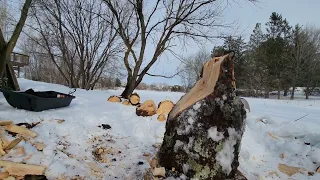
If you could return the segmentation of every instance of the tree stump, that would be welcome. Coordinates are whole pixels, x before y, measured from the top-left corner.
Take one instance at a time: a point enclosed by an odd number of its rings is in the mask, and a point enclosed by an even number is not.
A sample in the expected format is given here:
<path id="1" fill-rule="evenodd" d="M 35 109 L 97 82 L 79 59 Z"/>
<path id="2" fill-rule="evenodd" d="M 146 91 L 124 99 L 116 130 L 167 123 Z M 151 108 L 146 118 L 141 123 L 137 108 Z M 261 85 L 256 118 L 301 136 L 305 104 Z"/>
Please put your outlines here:
<path id="1" fill-rule="evenodd" d="M 163 142 L 158 153 L 159 166 L 166 167 L 167 176 L 172 176 L 177 177 L 182 174 L 186 175 L 189 179 L 192 178 L 204 180 L 205 179 L 246 179 L 237 169 L 239 165 L 238 156 L 240 149 L 241 140 L 244 130 L 245 124 L 246 112 L 239 98 L 234 93 L 235 88 L 233 64 L 233 54 L 228 54 L 221 57 L 217 57 L 205 63 L 204 65 L 202 77 L 190 91 L 180 99 L 169 114 L 166 124 L 166 129 Z M 170 171 L 173 167 L 175 171 Z"/>

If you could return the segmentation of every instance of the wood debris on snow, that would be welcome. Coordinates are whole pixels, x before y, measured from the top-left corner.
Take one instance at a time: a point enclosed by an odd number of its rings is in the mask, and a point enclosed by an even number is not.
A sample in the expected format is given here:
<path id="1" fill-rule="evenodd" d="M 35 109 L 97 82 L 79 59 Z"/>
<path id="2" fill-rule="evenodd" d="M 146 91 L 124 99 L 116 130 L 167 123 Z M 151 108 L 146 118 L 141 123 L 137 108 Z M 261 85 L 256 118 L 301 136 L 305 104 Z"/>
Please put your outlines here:
<path id="1" fill-rule="evenodd" d="M 25 150 L 23 146 L 18 146 L 20 147 L 17 147 L 13 149 L 14 151 L 14 155 L 20 155 L 24 156 L 25 154 Z"/>
<path id="2" fill-rule="evenodd" d="M 0 172 L 0 179 L 4 179 L 9 177 L 9 173 L 7 172 Z"/>
<path id="3" fill-rule="evenodd" d="M 92 162 L 89 162 L 87 163 L 88 165 L 93 171 L 98 172 L 102 172 L 101 168 L 96 164 Z"/>
<path id="4" fill-rule="evenodd" d="M 12 162 L 8 161 L 0 161 L 0 166 L 5 168 L 5 170 L 10 174 L 8 175 L 19 176 L 24 176 L 29 174 L 36 175 L 43 175 L 46 168 L 47 167 L 37 165 L 33 165 L 17 163 Z"/>
<path id="5" fill-rule="evenodd" d="M 165 177 L 165 172 L 166 172 L 164 167 L 159 167 L 161 168 L 155 168 L 153 171 L 153 176 L 158 176 Z"/>
<path id="6" fill-rule="evenodd" d="M 13 148 L 18 144 L 21 142 L 22 138 L 19 138 L 15 139 L 8 144 L 9 145 L 5 147 L 4 150 L 7 151 L 11 150 Z"/>
<path id="7" fill-rule="evenodd" d="M 37 135 L 37 133 L 26 128 L 21 126 L 17 126 L 12 124 L 10 125 L 5 126 L 5 128 L 7 131 L 20 134 L 24 136 L 35 138 Z"/>
<path id="8" fill-rule="evenodd" d="M 267 134 L 274 139 L 280 139 L 278 137 L 270 132 Z"/>
<path id="9" fill-rule="evenodd" d="M 307 170 L 302 168 L 297 167 L 289 166 L 285 164 L 280 164 L 279 162 L 278 167 L 279 171 L 283 173 L 289 175 L 287 176 L 291 176 L 297 173 L 302 173 Z"/>
<path id="10" fill-rule="evenodd" d="M 34 145 L 37 149 L 37 150 L 41 151 L 47 146 L 45 144 L 41 143 L 34 143 Z"/>
<path id="11" fill-rule="evenodd" d="M 3 126 L 10 125 L 14 122 L 13 121 L 9 120 L 1 120 L 0 122 L 0 126 Z"/>
<path id="12" fill-rule="evenodd" d="M 285 156 L 284 153 L 281 153 L 280 156 L 280 158 L 284 159 Z"/>

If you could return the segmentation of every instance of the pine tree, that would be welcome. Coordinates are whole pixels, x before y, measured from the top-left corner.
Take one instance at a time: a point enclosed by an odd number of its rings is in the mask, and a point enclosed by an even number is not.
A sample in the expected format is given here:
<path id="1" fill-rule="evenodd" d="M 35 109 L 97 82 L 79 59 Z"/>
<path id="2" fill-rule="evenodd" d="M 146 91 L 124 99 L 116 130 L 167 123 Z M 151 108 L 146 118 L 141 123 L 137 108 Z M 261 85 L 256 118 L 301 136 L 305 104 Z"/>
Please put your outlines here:
<path id="1" fill-rule="evenodd" d="M 120 79 L 118 78 L 116 78 L 115 85 L 117 87 L 121 87 L 121 83 L 122 84 Z"/>
<path id="2" fill-rule="evenodd" d="M 288 74 L 286 67 L 290 60 L 290 52 L 289 43 L 290 37 L 291 27 L 286 19 L 283 19 L 281 15 L 275 12 L 270 15 L 269 22 L 266 23 L 267 29 L 266 27 L 267 32 L 266 36 L 267 40 L 261 45 L 265 52 L 266 57 L 264 62 L 267 67 L 270 78 L 268 82 L 273 87 L 277 88 L 278 92 L 278 99 L 280 99 L 280 91 L 284 88 L 284 84 L 288 84 L 288 83 L 284 77 Z"/>

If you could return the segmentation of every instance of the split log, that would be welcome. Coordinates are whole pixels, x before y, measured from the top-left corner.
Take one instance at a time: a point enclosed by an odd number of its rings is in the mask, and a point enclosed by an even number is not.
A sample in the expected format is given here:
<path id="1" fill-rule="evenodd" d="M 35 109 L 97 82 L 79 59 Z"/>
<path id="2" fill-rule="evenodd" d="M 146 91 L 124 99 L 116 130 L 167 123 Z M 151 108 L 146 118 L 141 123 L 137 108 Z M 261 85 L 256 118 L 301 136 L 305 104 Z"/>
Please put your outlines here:
<path id="1" fill-rule="evenodd" d="M 157 109 L 155 104 L 153 100 L 148 100 L 143 103 L 137 106 L 136 110 L 136 114 L 139 116 L 152 116 L 156 114 Z"/>
<path id="2" fill-rule="evenodd" d="M 34 138 L 37 136 L 37 133 L 28 129 L 24 127 L 11 124 L 12 125 L 9 125 L 5 126 L 5 129 L 10 132 L 15 133 L 21 134 L 21 135 Z"/>
<path id="3" fill-rule="evenodd" d="M 9 173 L 7 172 L 0 172 L 0 179 L 4 179 L 9 177 Z"/>
<path id="4" fill-rule="evenodd" d="M 166 116 L 162 114 L 160 114 L 157 119 L 159 121 L 165 121 L 166 120 Z"/>
<path id="5" fill-rule="evenodd" d="M 182 97 L 169 114 L 166 124 L 166 129 L 163 142 L 158 153 L 159 165 L 166 168 L 167 176 L 172 176 L 177 177 L 183 173 L 189 178 L 206 180 L 213 179 L 246 179 L 237 169 L 239 165 L 238 158 L 242 136 L 244 131 L 245 125 L 246 112 L 240 99 L 234 92 L 235 88 L 233 62 L 233 54 L 229 54 L 210 60 L 204 64 L 203 73 L 200 79 L 190 91 Z M 174 166 L 175 172 L 171 171 Z"/>
<path id="6" fill-rule="evenodd" d="M 306 169 L 298 167 L 290 166 L 289 166 L 285 164 L 280 164 L 279 162 L 278 167 L 279 171 L 289 176 L 291 176 L 297 173 L 302 173 L 306 172 Z"/>
<path id="7" fill-rule="evenodd" d="M 0 126 L 2 126 L 9 125 L 13 123 L 13 121 L 9 120 L 1 120 L 0 122 Z"/>
<path id="8" fill-rule="evenodd" d="M 6 151 L 8 151 L 12 149 L 13 148 L 22 141 L 22 138 L 16 138 L 18 139 L 14 139 L 14 140 L 10 142 L 8 146 L 3 149 Z"/>
<path id="9" fill-rule="evenodd" d="M 174 107 L 174 103 L 172 101 L 166 100 L 161 102 L 160 102 L 158 106 L 157 113 L 158 115 L 162 114 L 165 115 L 169 114 L 173 107 Z"/>
<path id="10" fill-rule="evenodd" d="M 107 101 L 112 102 L 121 102 L 121 98 L 117 96 L 110 96 Z"/>
<path id="11" fill-rule="evenodd" d="M 17 163 L 12 162 L 8 161 L 0 161 L 0 167 L 5 167 L 6 171 L 11 175 L 17 176 L 34 175 L 43 175 L 44 171 L 45 171 L 45 167 L 44 166 L 32 165 Z"/>
<path id="12" fill-rule="evenodd" d="M 121 104 L 129 106 L 132 105 L 128 100 L 126 100 Z"/>
<path id="13" fill-rule="evenodd" d="M 134 106 L 139 104 L 140 102 L 140 97 L 137 93 L 133 93 L 133 94 L 129 96 L 129 101 L 133 106 L 134 104 Z"/>

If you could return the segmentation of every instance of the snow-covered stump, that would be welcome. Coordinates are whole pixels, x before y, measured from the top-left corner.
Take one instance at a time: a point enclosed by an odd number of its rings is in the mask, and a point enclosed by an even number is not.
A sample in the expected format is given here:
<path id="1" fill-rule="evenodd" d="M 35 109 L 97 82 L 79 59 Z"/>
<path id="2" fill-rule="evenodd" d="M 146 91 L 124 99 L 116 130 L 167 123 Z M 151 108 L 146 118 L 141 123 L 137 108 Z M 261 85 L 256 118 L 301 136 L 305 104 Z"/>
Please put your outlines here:
<path id="1" fill-rule="evenodd" d="M 224 56 L 215 58 L 207 62 L 204 66 L 202 77 L 190 91 L 179 100 L 170 113 L 166 125 L 166 130 L 163 141 L 158 154 L 158 159 L 160 166 L 165 167 L 167 171 L 167 176 L 179 176 L 183 174 L 189 178 L 202 179 L 245 179 L 237 169 L 239 165 L 238 158 L 240 150 L 241 139 L 244 131 L 246 114 L 244 107 L 239 98 L 235 94 L 235 83 L 232 58 L 234 54 L 229 54 Z"/>

